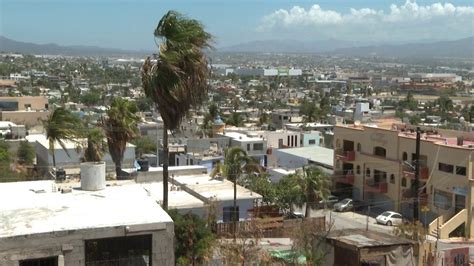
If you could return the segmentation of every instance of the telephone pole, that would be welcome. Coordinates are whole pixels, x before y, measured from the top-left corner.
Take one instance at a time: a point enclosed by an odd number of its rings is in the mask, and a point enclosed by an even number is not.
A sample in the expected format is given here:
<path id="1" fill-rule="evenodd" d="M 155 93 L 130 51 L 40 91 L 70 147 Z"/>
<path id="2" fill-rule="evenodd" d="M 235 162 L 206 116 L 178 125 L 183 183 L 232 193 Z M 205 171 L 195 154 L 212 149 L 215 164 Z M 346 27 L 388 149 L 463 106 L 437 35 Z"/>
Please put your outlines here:
<path id="1" fill-rule="evenodd" d="M 417 127 L 416 132 L 416 148 L 415 159 L 415 178 L 413 186 L 414 186 L 415 197 L 413 207 L 413 220 L 414 222 L 419 220 L 419 171 L 420 163 L 419 159 L 420 155 L 420 129 L 421 128 Z"/>

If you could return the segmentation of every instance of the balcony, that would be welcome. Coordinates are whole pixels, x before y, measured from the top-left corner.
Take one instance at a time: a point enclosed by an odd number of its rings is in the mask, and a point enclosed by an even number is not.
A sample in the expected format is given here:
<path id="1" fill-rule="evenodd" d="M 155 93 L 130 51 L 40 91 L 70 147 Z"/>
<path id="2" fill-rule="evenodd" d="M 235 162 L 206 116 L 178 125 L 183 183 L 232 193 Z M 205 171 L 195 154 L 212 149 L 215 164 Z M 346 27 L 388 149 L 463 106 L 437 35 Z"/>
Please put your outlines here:
<path id="1" fill-rule="evenodd" d="M 345 184 L 352 185 L 354 184 L 355 176 L 352 174 L 344 174 L 346 175 L 338 176 L 336 177 L 336 181 L 337 183 L 341 183 Z"/>
<path id="2" fill-rule="evenodd" d="M 381 182 L 375 183 L 374 180 L 367 180 L 365 184 L 365 190 L 366 192 L 383 193 L 387 193 L 388 189 L 388 185 L 387 182 Z"/>
<path id="3" fill-rule="evenodd" d="M 354 161 L 355 159 L 355 151 L 349 151 L 337 150 L 336 153 L 336 159 L 340 160 L 344 162 L 349 161 Z"/>
<path id="4" fill-rule="evenodd" d="M 429 168 L 424 166 L 423 166 L 420 167 L 419 178 L 422 180 L 427 180 L 429 176 Z M 404 165 L 403 174 L 404 177 L 414 179 L 415 177 L 415 171 L 409 167 L 405 166 Z"/>

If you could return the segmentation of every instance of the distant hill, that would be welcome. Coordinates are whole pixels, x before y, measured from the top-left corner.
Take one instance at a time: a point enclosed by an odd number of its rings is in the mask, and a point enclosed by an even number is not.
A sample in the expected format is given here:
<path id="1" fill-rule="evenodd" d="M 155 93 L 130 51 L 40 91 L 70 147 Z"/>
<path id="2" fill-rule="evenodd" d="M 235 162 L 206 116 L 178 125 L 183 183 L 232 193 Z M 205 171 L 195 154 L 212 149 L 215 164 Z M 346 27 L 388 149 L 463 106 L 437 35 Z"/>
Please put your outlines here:
<path id="1" fill-rule="evenodd" d="M 331 51 L 335 49 L 342 48 L 346 48 L 351 47 L 360 46 L 360 44 L 353 42 L 337 40 L 332 39 L 332 40 L 317 41 L 311 42 L 306 42 L 291 40 L 272 40 L 256 41 L 248 42 L 218 49 L 219 52 L 236 52 L 259 53 L 319 53 Z"/>
<path id="2" fill-rule="evenodd" d="M 360 56 L 365 57 L 369 56 L 392 57 L 415 57 L 419 58 L 428 57 L 435 57 L 440 58 L 444 57 L 459 58 L 474 58 L 474 37 L 471 37 L 452 41 L 441 41 L 430 43 L 414 43 L 398 45 L 390 45 L 370 46 L 335 49 L 327 54 L 332 54 L 348 56 Z"/>
<path id="3" fill-rule="evenodd" d="M 93 46 L 82 46 L 78 45 L 72 46 L 61 46 L 53 43 L 47 44 L 39 44 L 24 42 L 16 41 L 0 35 L 0 52 L 12 52 L 16 53 L 37 54 L 63 55 L 78 56 L 84 56 L 127 55 L 140 55 L 151 54 L 151 52 L 148 53 L 144 51 L 131 51 L 119 49 L 109 48 L 104 48 Z"/>
<path id="4" fill-rule="evenodd" d="M 430 42 L 425 40 L 417 43 L 401 44 L 392 44 L 370 45 L 354 42 L 338 40 L 332 40 L 309 42 L 303 42 L 291 40 L 277 40 L 255 41 L 222 48 L 218 49 L 219 52 L 237 52 L 260 53 L 315 53 L 331 55 L 356 56 L 366 57 L 369 56 L 394 57 L 443 57 L 470 58 L 474 58 L 474 36 L 468 38 L 451 41 L 442 41 Z"/>

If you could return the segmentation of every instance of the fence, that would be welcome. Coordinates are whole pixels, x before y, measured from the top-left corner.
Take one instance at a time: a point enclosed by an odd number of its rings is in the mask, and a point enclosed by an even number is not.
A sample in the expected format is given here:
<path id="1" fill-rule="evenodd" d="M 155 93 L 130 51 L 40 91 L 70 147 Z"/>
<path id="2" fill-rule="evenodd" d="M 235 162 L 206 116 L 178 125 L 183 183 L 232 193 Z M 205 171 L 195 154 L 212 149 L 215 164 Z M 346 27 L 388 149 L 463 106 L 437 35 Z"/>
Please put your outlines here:
<path id="1" fill-rule="evenodd" d="M 262 237 L 271 238 L 276 238 L 289 237 L 294 228 L 300 226 L 303 219 L 288 219 L 286 220 L 282 217 L 272 217 L 268 218 L 258 218 L 246 221 L 238 221 L 236 224 L 236 235 L 246 232 L 256 232 L 261 233 Z M 231 222 L 224 223 L 219 223 L 215 225 L 215 229 L 214 231 L 218 236 L 223 237 L 229 236 L 233 234 L 233 228 L 234 224 Z M 317 226 L 323 230 L 325 229 L 325 218 L 323 215 L 322 217 L 304 218 L 313 220 Z"/>

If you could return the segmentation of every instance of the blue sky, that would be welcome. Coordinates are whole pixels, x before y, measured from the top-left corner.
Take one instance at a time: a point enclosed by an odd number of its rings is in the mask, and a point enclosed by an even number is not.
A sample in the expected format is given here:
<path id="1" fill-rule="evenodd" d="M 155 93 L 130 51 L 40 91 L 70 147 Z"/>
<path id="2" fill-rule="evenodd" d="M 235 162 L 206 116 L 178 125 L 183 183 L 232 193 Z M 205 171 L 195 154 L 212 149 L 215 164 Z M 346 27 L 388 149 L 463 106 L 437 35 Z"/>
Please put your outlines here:
<path id="1" fill-rule="evenodd" d="M 0 0 L 0 35 L 18 40 L 39 43 L 56 43 L 64 45 L 90 45 L 137 50 L 142 49 L 154 49 L 153 30 L 162 15 L 169 9 L 174 9 L 201 21 L 216 38 L 216 46 L 220 47 L 255 40 L 282 39 L 291 39 L 305 41 L 336 39 L 361 42 L 403 42 L 421 40 L 438 40 L 462 38 L 474 35 L 474 0 L 452 0 L 447 2 L 422 0 L 351 0 L 296 1 L 270 0 L 201 0 L 172 0 L 168 1 L 148 0 Z"/>

